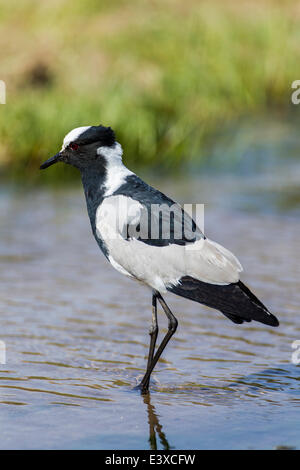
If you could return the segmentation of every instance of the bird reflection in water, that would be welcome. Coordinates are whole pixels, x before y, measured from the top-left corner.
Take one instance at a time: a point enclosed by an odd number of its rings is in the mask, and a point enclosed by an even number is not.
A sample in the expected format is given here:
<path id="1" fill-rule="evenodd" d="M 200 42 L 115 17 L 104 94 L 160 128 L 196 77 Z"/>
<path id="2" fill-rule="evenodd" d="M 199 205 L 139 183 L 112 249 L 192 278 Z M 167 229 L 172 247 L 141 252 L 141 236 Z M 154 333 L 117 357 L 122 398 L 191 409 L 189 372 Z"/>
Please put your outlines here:
<path id="1" fill-rule="evenodd" d="M 143 395 L 143 400 L 147 408 L 149 428 L 149 442 L 151 450 L 158 450 L 157 443 L 157 435 L 164 450 L 168 450 L 171 449 L 169 443 L 165 434 L 162 429 L 162 425 L 159 422 L 158 416 L 155 411 L 155 407 L 151 403 L 150 394 Z"/>

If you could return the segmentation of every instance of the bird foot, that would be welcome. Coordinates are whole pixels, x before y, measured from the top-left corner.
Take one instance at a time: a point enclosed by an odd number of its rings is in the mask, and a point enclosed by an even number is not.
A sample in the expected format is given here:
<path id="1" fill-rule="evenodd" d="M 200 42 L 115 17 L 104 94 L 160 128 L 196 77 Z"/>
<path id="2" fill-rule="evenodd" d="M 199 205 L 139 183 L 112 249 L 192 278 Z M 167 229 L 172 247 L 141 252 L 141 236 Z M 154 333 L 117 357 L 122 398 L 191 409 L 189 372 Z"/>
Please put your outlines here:
<path id="1" fill-rule="evenodd" d="M 142 382 L 133 388 L 135 389 L 133 390 L 139 390 L 143 396 L 144 395 L 145 395 L 149 393 L 149 389 L 148 385 L 147 388 Z"/>

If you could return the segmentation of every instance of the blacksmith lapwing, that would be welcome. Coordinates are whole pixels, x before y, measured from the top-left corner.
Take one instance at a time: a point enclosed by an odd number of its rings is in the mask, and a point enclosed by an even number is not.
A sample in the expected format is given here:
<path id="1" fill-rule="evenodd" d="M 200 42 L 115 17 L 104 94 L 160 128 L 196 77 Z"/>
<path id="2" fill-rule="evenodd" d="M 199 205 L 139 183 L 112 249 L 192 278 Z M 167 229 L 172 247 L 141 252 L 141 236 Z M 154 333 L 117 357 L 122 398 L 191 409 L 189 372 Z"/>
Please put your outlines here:
<path id="1" fill-rule="evenodd" d="M 80 170 L 89 216 L 94 236 L 103 253 L 112 266 L 124 275 L 141 282 L 152 288 L 152 325 L 150 329 L 150 345 L 146 372 L 139 386 L 144 394 L 148 391 L 150 375 L 165 347 L 176 330 L 178 322 L 161 295 L 170 292 L 221 311 L 228 319 L 237 324 L 254 320 L 274 327 L 280 325 L 277 319 L 263 304 L 240 280 L 241 264 L 232 253 L 220 245 L 206 238 L 194 221 L 180 205 L 162 193 L 147 184 L 122 163 L 122 146 L 116 141 L 114 131 L 109 127 L 100 125 L 75 128 L 65 136 L 61 151 L 41 165 L 42 170 L 57 162 L 69 163 Z M 157 299 L 161 305 L 168 319 L 168 331 L 155 353 L 156 338 L 158 334 L 157 311 Z"/>

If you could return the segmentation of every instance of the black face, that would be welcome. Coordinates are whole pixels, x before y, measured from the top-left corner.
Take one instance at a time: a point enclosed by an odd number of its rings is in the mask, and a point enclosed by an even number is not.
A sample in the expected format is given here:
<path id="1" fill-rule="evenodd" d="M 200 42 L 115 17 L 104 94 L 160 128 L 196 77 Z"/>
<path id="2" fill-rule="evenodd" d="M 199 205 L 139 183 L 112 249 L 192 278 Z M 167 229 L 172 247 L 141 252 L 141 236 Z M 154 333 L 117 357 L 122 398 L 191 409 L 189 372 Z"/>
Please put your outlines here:
<path id="1" fill-rule="evenodd" d="M 92 126 L 78 136 L 53 157 L 49 159 L 40 166 L 40 169 L 45 169 L 57 162 L 61 161 L 65 163 L 70 164 L 80 169 L 85 167 L 96 161 L 100 157 L 97 153 L 97 149 L 102 146 L 109 147 L 113 146 L 115 143 L 115 136 L 114 131 L 109 127 L 100 126 Z"/>

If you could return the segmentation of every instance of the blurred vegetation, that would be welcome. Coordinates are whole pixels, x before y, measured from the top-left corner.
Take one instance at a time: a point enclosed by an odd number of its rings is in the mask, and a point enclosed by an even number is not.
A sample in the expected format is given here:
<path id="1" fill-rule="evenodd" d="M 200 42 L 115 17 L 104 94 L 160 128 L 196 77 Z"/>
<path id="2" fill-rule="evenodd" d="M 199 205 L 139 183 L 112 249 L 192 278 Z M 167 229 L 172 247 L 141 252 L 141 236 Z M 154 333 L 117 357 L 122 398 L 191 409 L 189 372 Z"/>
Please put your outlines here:
<path id="1" fill-rule="evenodd" d="M 300 60 L 299 3 L 291 1 L 238 0 L 211 0 L 207 1 L 187 0 L 52 0 L 12 0 L 0 3 L 0 41 L 1 79 L 5 80 L 7 88 L 7 105 L 0 105 L 0 170 L 3 175 L 12 176 L 20 175 L 28 180 L 39 178 L 57 180 L 62 174 L 62 164 L 41 175 L 37 170 L 39 163 L 59 150 L 64 136 L 69 130 L 77 126 L 103 124 L 112 126 L 125 150 L 126 164 L 134 168 L 158 166 L 162 169 L 180 169 L 190 161 L 202 162 L 206 145 L 224 125 L 246 116 L 287 112 L 290 108 L 291 82 L 296 79 L 296 65 Z M 70 179 L 74 173 L 68 172 Z"/>

